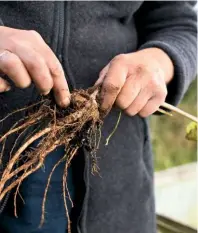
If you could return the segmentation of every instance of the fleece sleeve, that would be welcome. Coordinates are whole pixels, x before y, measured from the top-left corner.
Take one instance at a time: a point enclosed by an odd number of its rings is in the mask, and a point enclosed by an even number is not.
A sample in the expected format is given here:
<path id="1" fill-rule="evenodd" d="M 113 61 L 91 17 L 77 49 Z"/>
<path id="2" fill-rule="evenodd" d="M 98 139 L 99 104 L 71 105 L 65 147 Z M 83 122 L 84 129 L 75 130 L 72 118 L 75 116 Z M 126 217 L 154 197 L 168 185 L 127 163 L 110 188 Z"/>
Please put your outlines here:
<path id="1" fill-rule="evenodd" d="M 183 1 L 145 1 L 136 14 L 135 19 L 138 32 L 139 42 L 139 49 L 156 47 L 161 49 L 167 53 L 171 59 L 174 65 L 174 78 L 168 85 L 168 93 L 166 101 L 171 104 L 177 105 L 182 98 L 191 83 L 196 76 L 197 68 L 197 14 L 194 7 L 197 2 Z"/>

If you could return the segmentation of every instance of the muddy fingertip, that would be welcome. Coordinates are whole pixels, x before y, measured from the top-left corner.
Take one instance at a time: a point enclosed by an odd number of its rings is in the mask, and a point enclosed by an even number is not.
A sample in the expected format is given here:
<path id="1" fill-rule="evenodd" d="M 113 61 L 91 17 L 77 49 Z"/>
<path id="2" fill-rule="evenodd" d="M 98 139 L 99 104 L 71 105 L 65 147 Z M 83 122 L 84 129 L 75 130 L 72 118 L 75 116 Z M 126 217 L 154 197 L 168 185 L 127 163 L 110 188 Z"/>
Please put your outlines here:
<path id="1" fill-rule="evenodd" d="M 63 98 L 65 99 L 60 100 L 59 104 L 61 108 L 62 107 L 65 108 L 69 106 L 70 104 L 70 98 L 68 97 Z"/>

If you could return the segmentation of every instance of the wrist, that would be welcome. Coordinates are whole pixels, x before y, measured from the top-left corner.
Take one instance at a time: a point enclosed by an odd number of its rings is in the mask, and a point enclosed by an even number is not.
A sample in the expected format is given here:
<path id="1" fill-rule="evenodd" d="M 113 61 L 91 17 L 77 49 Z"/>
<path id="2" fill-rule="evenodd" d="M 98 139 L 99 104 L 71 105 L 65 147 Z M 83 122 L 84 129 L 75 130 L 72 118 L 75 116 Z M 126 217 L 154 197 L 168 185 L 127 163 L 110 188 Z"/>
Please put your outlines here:
<path id="1" fill-rule="evenodd" d="M 157 48 L 146 48 L 146 49 L 139 51 L 141 52 L 148 53 L 148 55 L 152 58 L 156 60 L 160 67 L 164 72 L 164 78 L 167 85 L 173 78 L 174 74 L 174 68 L 173 63 L 168 54 L 161 49 Z"/>

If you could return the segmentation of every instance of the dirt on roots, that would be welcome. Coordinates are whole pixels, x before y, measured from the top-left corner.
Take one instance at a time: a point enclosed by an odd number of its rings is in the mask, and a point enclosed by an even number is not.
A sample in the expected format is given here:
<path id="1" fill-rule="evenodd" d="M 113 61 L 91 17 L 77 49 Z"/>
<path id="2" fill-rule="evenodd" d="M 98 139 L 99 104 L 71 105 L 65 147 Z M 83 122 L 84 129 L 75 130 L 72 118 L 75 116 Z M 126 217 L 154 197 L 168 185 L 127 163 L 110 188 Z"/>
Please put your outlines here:
<path id="1" fill-rule="evenodd" d="M 0 153 L 0 161 L 2 161 L 6 139 L 12 134 L 17 133 L 18 136 L 13 147 L 10 151 L 10 158 L 4 170 L 1 175 L 0 186 L 0 202 L 9 191 L 15 188 L 14 201 L 14 210 L 16 218 L 17 214 L 16 198 L 21 184 L 25 178 L 42 167 L 48 154 L 60 146 L 64 145 L 65 149 L 65 154 L 54 166 L 49 176 L 43 198 L 42 211 L 40 226 L 44 223 L 45 205 L 46 200 L 51 178 L 53 173 L 57 166 L 61 163 L 65 164 L 62 181 L 62 184 L 65 208 L 68 221 L 68 231 L 71 232 L 69 215 L 66 202 L 66 198 L 69 198 L 73 206 L 66 183 L 67 177 L 67 170 L 73 158 L 80 147 L 85 147 L 90 153 L 92 161 L 92 172 L 97 174 L 98 170 L 96 152 L 99 145 L 102 122 L 103 118 L 100 113 L 98 93 L 100 88 L 96 87 L 85 90 L 74 90 L 71 95 L 71 103 L 69 107 L 65 109 L 59 108 L 49 96 L 42 99 L 40 102 L 14 112 L 4 118 L 0 122 L 4 121 L 7 118 L 19 111 L 27 111 L 28 113 L 25 118 L 19 121 L 8 131 L 4 135 L 0 135 L 0 144 L 2 144 L 2 150 Z M 23 144 L 16 150 L 14 150 L 20 137 L 32 126 L 35 126 L 33 131 L 30 131 Z M 31 148 L 31 144 L 38 139 L 40 140 L 36 148 Z"/>

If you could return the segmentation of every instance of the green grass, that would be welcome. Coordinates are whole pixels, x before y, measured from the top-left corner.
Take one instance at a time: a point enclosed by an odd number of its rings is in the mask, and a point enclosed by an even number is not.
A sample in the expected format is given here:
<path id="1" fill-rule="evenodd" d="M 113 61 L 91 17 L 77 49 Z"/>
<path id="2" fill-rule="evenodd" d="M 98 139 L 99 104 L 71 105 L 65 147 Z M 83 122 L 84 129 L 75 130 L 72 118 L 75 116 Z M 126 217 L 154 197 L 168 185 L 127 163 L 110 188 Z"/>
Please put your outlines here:
<path id="1" fill-rule="evenodd" d="M 196 161 L 197 157 L 197 143 L 192 141 L 185 140 L 186 126 L 190 121 L 182 116 L 175 113 L 173 117 L 165 116 L 151 116 L 151 134 L 153 146 L 154 156 L 154 160 L 155 170 L 157 171 L 184 164 Z M 189 89 L 184 98 L 178 107 L 189 113 L 194 114 L 192 115 L 197 115 L 197 79 L 191 85 Z"/>

